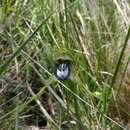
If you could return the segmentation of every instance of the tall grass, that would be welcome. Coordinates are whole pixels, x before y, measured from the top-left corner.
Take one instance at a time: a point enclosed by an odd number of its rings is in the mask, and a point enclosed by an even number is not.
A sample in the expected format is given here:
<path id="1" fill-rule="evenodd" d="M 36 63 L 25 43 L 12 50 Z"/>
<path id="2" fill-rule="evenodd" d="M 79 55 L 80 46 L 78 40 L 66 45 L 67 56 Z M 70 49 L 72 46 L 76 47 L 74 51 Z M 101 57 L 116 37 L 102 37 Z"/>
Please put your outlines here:
<path id="1" fill-rule="evenodd" d="M 99 129 L 115 130 L 116 129 L 127 129 L 128 126 L 124 127 L 123 120 L 120 116 L 120 112 L 118 108 L 118 102 L 114 99 L 115 105 L 111 105 L 115 90 L 118 94 L 119 81 L 124 68 L 125 60 L 124 54 L 127 47 L 127 43 L 130 35 L 129 22 L 127 11 L 129 8 L 127 0 L 125 3 L 114 0 L 107 1 L 103 0 L 52 0 L 54 1 L 48 0 L 44 1 L 40 0 L 35 0 L 31 1 L 25 0 L 21 1 L 17 0 L 3 0 L 0 4 L 0 55 L 0 79 L 1 85 L 0 94 L 0 128 L 12 130 L 13 129 L 17 130 L 22 128 L 25 125 L 34 125 L 47 127 L 53 130 L 58 129 L 90 130 Z M 69 79 L 62 81 L 58 81 L 54 75 L 56 61 L 60 58 L 65 60 L 69 59 L 71 63 L 70 75 Z M 111 111 L 109 106 L 116 107 L 117 110 Z M 115 118 L 113 118 L 115 111 L 118 113 Z M 120 121 L 114 120 L 118 118 Z M 46 122 L 47 120 L 47 124 L 43 125 Z"/>

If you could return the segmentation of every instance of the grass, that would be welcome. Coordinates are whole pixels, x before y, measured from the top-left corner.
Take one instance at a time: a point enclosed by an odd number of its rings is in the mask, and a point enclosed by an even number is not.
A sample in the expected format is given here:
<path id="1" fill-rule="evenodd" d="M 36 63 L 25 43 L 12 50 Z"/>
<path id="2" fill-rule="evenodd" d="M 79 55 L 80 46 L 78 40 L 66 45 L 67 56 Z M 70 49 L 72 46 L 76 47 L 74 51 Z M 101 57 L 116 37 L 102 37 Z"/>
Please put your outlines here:
<path id="1" fill-rule="evenodd" d="M 124 52 L 127 51 L 127 45 L 129 38 L 130 32 L 128 11 L 129 9 L 129 4 L 127 0 L 123 5 L 123 1 L 109 0 L 111 1 L 99 0 L 59 0 L 47 1 L 37 0 L 29 1 L 27 0 L 19 1 L 4 0 L 0 2 L 0 60 L 0 82 L 1 86 L 0 91 L 0 129 L 14 130 L 18 130 L 27 125 L 34 125 L 39 127 L 46 127 L 52 130 L 62 129 L 87 130 L 114 130 L 118 129 L 125 130 L 129 128 L 129 113 L 127 113 L 128 106 L 123 103 L 124 108 L 121 108 L 119 99 L 125 93 L 122 89 L 124 86 L 126 69 L 127 69 L 128 62 L 127 62 L 129 55 Z M 56 61 L 60 58 L 66 60 L 70 59 L 71 64 L 69 79 L 62 81 L 58 81 L 54 75 Z M 122 116 L 125 112 L 127 119 Z M 119 82 L 121 79 L 122 83 Z"/>

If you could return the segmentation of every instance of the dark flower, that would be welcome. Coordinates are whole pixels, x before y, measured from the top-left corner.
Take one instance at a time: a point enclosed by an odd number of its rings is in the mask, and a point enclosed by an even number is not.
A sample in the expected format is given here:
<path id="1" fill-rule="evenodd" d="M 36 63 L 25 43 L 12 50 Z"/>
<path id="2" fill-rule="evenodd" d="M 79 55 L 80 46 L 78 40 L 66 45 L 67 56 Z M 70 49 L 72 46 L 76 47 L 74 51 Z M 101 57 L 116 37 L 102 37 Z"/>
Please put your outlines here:
<path id="1" fill-rule="evenodd" d="M 55 69 L 55 75 L 58 80 L 65 80 L 69 78 L 70 72 L 70 61 L 68 60 L 64 60 L 60 59 L 56 62 Z"/>

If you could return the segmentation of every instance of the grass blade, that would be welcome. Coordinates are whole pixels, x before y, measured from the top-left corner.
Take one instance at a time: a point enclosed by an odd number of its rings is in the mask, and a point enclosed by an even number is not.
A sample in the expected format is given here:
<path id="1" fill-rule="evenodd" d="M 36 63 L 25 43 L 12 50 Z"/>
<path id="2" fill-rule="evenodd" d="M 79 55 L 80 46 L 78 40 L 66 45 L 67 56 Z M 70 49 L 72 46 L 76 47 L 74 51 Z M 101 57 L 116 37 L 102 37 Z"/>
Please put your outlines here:
<path id="1" fill-rule="evenodd" d="M 21 45 L 14 53 L 5 63 L 0 66 L 0 75 L 6 70 L 8 66 L 11 62 L 20 52 L 23 48 L 33 37 L 39 30 L 48 20 L 57 10 L 57 7 L 54 11 L 49 14 L 47 18 L 44 19 L 41 23 L 34 31 Z"/>
<path id="2" fill-rule="evenodd" d="M 118 73 L 119 68 L 121 64 L 121 61 L 123 57 L 125 50 L 127 46 L 128 41 L 130 36 L 130 25 L 125 39 L 124 45 L 121 52 L 117 65 L 115 70 L 113 78 L 112 79 L 111 86 L 112 88 L 115 82 L 116 78 L 116 77 Z"/>

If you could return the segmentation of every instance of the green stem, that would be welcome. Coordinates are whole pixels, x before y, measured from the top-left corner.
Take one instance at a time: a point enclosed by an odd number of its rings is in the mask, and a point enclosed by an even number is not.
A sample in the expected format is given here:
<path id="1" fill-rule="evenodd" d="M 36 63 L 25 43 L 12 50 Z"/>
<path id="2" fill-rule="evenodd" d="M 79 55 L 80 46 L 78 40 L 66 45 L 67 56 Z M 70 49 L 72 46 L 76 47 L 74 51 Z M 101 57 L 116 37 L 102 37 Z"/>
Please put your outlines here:
<path id="1" fill-rule="evenodd" d="M 118 72 L 119 68 L 121 64 L 121 61 L 123 57 L 125 49 L 126 49 L 129 38 L 130 34 L 130 25 L 126 36 L 126 37 L 123 48 L 122 49 L 118 62 L 115 70 L 114 75 L 112 79 L 111 86 L 113 88 L 115 82 Z"/>

